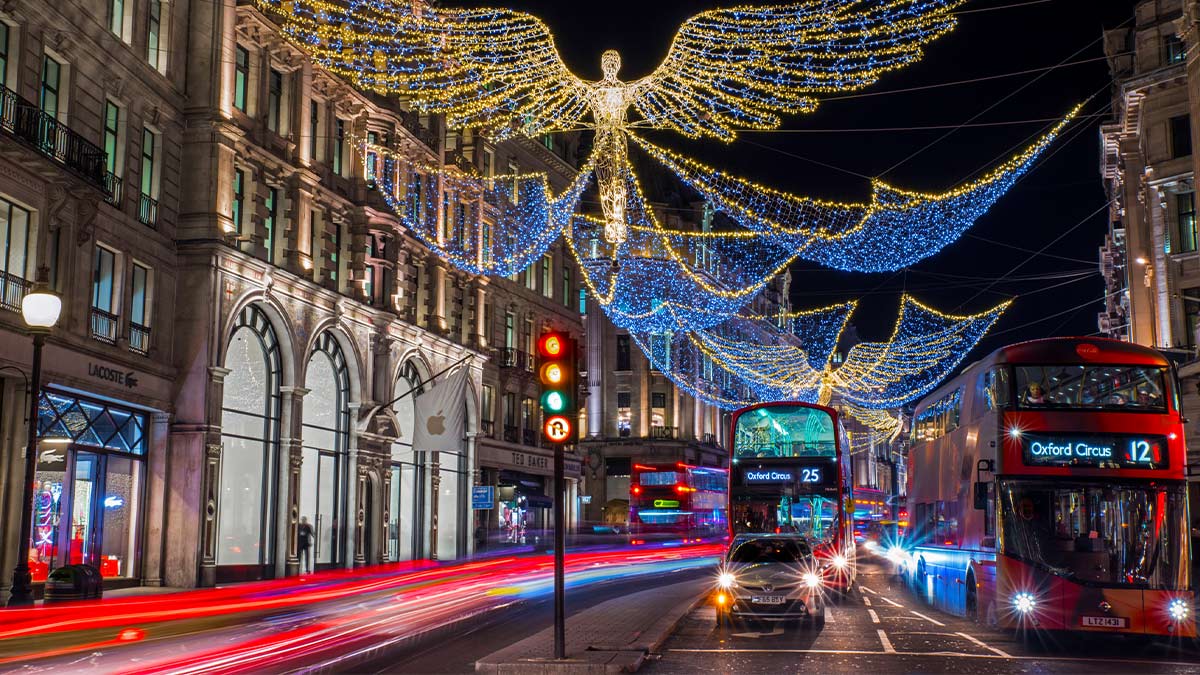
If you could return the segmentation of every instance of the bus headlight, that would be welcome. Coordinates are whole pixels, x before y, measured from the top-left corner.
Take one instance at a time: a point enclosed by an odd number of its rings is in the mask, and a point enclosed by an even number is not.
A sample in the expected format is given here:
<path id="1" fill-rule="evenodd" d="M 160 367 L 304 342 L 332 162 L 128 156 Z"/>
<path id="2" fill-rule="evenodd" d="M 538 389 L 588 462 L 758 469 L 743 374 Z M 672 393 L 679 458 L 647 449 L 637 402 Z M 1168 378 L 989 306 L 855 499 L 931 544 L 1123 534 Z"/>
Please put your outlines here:
<path id="1" fill-rule="evenodd" d="M 1168 605 L 1167 612 L 1172 621 L 1179 623 L 1186 619 L 1189 613 L 1189 608 L 1185 600 L 1181 598 L 1177 598 L 1170 601 Z"/>
<path id="2" fill-rule="evenodd" d="M 818 575 L 812 572 L 805 572 L 802 578 L 807 587 L 814 589 L 822 585 L 822 578 Z"/>
<path id="3" fill-rule="evenodd" d="M 718 575 L 717 582 L 718 587 L 725 590 L 732 588 L 736 582 L 735 576 L 729 572 L 722 572 Z"/>
<path id="4" fill-rule="evenodd" d="M 1013 605 L 1017 612 L 1023 615 L 1028 614 L 1034 611 L 1036 607 L 1036 599 L 1033 594 L 1026 592 L 1018 592 L 1013 598 Z"/>
<path id="5" fill-rule="evenodd" d="M 905 551 L 900 546 L 892 546 L 887 550 L 886 555 L 888 560 L 895 564 L 899 564 L 905 562 L 907 555 Z"/>
<path id="6" fill-rule="evenodd" d="M 840 571 L 844 571 L 848 565 L 847 559 L 842 554 L 837 554 L 832 557 L 832 564 L 834 568 Z"/>

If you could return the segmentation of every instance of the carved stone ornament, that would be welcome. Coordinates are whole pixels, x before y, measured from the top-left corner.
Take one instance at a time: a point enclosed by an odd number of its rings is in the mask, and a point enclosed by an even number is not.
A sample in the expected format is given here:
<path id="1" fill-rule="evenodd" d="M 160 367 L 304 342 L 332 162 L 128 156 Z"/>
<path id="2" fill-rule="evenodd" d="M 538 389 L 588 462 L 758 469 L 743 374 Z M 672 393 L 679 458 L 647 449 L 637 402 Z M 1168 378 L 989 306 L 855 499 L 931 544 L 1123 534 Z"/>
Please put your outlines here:
<path id="1" fill-rule="evenodd" d="M 99 212 L 98 200 L 88 195 L 81 195 L 76 198 L 77 212 L 77 219 L 76 242 L 77 246 L 82 246 L 91 240 L 95 229 L 96 222 Z"/>

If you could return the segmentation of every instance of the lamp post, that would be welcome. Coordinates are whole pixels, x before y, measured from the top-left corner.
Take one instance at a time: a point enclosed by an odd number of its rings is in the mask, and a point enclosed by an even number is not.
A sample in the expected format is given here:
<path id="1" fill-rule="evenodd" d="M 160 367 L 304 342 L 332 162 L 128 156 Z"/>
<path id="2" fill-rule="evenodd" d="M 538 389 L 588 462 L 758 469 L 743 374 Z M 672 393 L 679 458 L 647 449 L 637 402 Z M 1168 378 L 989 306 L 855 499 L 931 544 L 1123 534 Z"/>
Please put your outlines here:
<path id="1" fill-rule="evenodd" d="M 13 571 L 13 578 L 8 607 L 30 606 L 34 603 L 28 548 L 32 534 L 33 504 L 33 485 L 36 468 L 41 366 L 41 355 L 46 336 L 57 323 L 61 313 L 62 303 L 61 298 L 49 290 L 43 282 L 39 282 L 22 300 L 22 312 L 23 318 L 33 339 L 33 352 L 29 392 L 29 413 L 22 495 L 21 522 L 17 550 L 17 561 Z"/>

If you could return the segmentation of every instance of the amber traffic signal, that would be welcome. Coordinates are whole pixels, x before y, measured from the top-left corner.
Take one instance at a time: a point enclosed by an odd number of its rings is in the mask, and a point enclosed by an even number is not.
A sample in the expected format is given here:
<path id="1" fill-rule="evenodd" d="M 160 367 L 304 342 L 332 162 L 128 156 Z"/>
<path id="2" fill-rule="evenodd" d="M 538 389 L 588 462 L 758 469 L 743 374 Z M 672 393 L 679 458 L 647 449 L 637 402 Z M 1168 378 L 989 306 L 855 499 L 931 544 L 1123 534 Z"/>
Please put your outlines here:
<path id="1" fill-rule="evenodd" d="M 576 342 L 560 332 L 547 332 L 542 334 L 538 342 L 538 354 L 540 362 L 538 370 L 541 393 L 540 401 L 543 413 L 543 437 L 549 444 L 561 444 L 570 442 L 574 436 L 574 418 L 577 407 L 575 403 L 576 381 Z"/>

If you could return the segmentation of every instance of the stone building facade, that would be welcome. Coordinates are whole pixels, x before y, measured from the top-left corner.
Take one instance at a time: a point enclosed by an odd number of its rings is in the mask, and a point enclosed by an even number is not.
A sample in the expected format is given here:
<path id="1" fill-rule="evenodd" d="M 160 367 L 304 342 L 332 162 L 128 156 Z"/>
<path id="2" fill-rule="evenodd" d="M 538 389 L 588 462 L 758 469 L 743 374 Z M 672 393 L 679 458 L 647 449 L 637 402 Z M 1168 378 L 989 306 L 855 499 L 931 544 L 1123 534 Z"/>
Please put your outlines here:
<path id="1" fill-rule="evenodd" d="M 1195 198 L 1200 126 L 1200 4 L 1192 0 L 1146 0 L 1136 5 L 1132 24 L 1105 32 L 1105 49 L 1114 79 L 1112 120 L 1101 127 L 1102 158 L 1101 173 L 1109 198 L 1110 230 L 1100 251 L 1100 265 L 1106 281 L 1106 309 L 1098 317 L 1099 334 L 1155 347 L 1170 355 L 1180 367 L 1184 412 L 1194 423 L 1188 430 L 1189 472 L 1192 481 L 1200 481 L 1200 395 L 1200 361 L 1196 360 L 1200 337 L 1200 263 Z M 1192 482 L 1191 503 L 1200 503 L 1200 482 Z"/>

